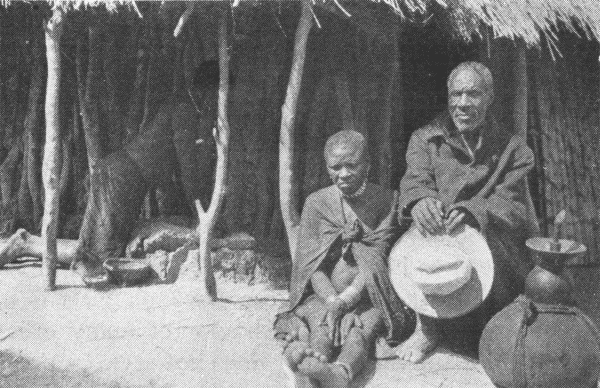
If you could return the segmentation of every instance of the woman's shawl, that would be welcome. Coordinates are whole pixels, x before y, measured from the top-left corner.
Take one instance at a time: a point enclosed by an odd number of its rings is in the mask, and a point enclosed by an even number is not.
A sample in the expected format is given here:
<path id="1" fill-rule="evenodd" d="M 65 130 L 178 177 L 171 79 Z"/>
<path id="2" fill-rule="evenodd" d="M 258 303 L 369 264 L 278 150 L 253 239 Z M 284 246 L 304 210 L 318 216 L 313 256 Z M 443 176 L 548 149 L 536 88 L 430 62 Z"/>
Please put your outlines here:
<path id="1" fill-rule="evenodd" d="M 302 215 L 297 251 L 293 267 L 290 288 L 290 305 L 288 311 L 292 311 L 311 294 L 310 279 L 332 248 L 338 244 L 342 244 L 342 255 L 351 252 L 365 280 L 370 299 L 373 305 L 381 311 L 387 331 L 386 338 L 390 341 L 397 341 L 405 338 L 414 328 L 414 314 L 400 300 L 393 289 L 389 277 L 387 258 L 390 250 L 399 235 L 399 227 L 397 221 L 397 193 L 377 185 L 368 184 L 364 194 L 365 202 L 365 213 L 374 215 L 377 227 L 373 231 L 357 222 L 351 223 L 346 222 L 339 192 L 335 186 L 328 187 L 310 195 L 306 201 Z"/>

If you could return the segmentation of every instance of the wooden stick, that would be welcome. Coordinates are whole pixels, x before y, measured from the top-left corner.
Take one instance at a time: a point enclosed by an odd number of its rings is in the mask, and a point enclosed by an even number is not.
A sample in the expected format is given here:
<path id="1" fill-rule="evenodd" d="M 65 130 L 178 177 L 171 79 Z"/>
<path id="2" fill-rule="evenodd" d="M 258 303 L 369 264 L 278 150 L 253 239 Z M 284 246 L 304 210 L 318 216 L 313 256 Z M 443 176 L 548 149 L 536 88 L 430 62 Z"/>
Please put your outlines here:
<path id="1" fill-rule="evenodd" d="M 279 153 L 279 179 L 280 203 L 291 255 L 294 261 L 300 217 L 298 206 L 293 173 L 295 119 L 303 72 L 309 33 L 313 22 L 310 4 L 305 0 L 302 5 L 302 10 L 296 31 L 291 73 L 288 82 L 285 101 L 282 108 Z"/>
<path id="2" fill-rule="evenodd" d="M 44 285 L 45 290 L 52 290 L 56 289 L 57 231 L 59 211 L 59 185 L 61 150 L 59 110 L 60 82 L 61 66 L 60 45 L 63 23 L 63 15 L 61 9 L 57 7 L 53 10 L 53 15 L 48 22 L 45 31 L 47 66 L 47 80 L 45 104 L 45 118 L 46 122 L 45 145 L 42 169 L 42 176 L 45 192 L 44 212 L 42 222 L 42 239 L 44 247 L 42 262 Z"/>
<path id="3" fill-rule="evenodd" d="M 208 210 L 205 211 L 199 199 L 194 200 L 198 214 L 199 222 L 197 229 L 199 237 L 199 263 L 204 285 L 205 296 L 214 302 L 217 298 L 217 290 L 212 265 L 209 242 L 222 206 L 225 193 L 228 165 L 230 130 L 227 110 L 229 87 L 229 56 L 227 44 L 227 11 L 224 7 L 220 18 L 218 30 L 219 54 L 219 84 L 218 107 L 218 122 L 213 134 L 215 140 L 217 152 L 217 160 L 213 192 Z"/>
<path id="4" fill-rule="evenodd" d="M 196 3 L 190 0 L 187 4 L 186 9 L 183 13 L 179 20 L 175 29 L 173 33 L 173 35 L 175 38 L 179 36 L 188 19 L 189 19 L 193 12 Z"/>
<path id="5" fill-rule="evenodd" d="M 560 252 L 561 248 L 561 244 L 559 240 L 562 224 L 564 223 L 566 216 L 566 212 L 564 209 L 559 212 L 555 218 L 554 223 L 554 234 L 553 239 L 551 243 L 551 250 L 554 251 Z"/>
<path id="6" fill-rule="evenodd" d="M 134 10 L 137 14 L 140 19 L 143 19 L 143 14 L 142 14 L 137 6 L 136 2 L 133 0 L 131 1 L 131 5 Z"/>

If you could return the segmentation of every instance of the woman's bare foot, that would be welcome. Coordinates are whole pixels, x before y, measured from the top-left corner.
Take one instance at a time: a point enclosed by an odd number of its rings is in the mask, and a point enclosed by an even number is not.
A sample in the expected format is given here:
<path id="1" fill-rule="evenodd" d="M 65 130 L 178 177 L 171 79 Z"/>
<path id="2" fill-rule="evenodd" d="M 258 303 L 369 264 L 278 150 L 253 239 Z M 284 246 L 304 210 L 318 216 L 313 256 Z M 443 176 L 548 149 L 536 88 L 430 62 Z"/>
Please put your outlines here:
<path id="1" fill-rule="evenodd" d="M 280 340 L 282 347 L 284 352 L 290 344 L 296 341 L 299 341 L 307 343 L 309 342 L 309 330 L 303 322 L 298 329 L 290 332 L 291 333 L 286 334 L 284 338 Z"/>
<path id="2" fill-rule="evenodd" d="M 298 371 L 298 365 L 303 361 L 306 356 L 306 350 L 309 349 L 308 343 L 301 341 L 293 341 L 288 344 L 284 349 L 283 353 L 285 361 L 291 370 L 294 372 Z"/>
<path id="3" fill-rule="evenodd" d="M 289 344 L 285 349 L 283 353 L 285 359 L 288 365 L 292 371 L 297 371 L 300 364 L 308 357 L 314 358 L 318 360 L 324 362 L 328 362 L 327 357 L 320 353 L 310 348 L 307 342 L 301 341 L 294 341 Z"/>
<path id="4" fill-rule="evenodd" d="M 419 316 L 415 331 L 409 339 L 400 346 L 396 353 L 400 359 L 406 361 L 417 364 L 423 361 L 433 352 L 440 342 L 441 334 L 437 325 L 433 319 L 425 317 Z"/>
<path id="5" fill-rule="evenodd" d="M 305 357 L 303 361 L 298 366 L 298 372 L 318 382 L 321 388 L 347 388 L 350 383 L 350 377 L 349 373 L 344 366 L 334 363 L 328 363 L 325 357 L 321 355 L 320 357 L 310 356 Z"/>

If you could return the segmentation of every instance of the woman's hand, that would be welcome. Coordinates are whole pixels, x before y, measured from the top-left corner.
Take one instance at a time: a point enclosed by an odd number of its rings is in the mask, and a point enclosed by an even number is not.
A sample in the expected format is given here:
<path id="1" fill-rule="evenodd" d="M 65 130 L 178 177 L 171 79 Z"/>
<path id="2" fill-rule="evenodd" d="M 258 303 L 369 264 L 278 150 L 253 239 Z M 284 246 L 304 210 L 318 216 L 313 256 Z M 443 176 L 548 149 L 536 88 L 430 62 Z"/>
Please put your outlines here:
<path id="1" fill-rule="evenodd" d="M 333 339 L 336 343 L 336 336 L 339 336 L 341 319 L 342 319 L 347 310 L 346 304 L 343 300 L 336 296 L 337 297 L 331 297 L 327 300 L 326 305 L 327 311 L 320 325 L 327 325 L 329 332 L 328 334 L 330 339 Z"/>
<path id="2" fill-rule="evenodd" d="M 345 343 L 349 333 L 354 328 L 362 328 L 363 326 L 362 322 L 358 314 L 352 313 L 348 313 L 343 316 L 340 327 L 341 346 Z"/>

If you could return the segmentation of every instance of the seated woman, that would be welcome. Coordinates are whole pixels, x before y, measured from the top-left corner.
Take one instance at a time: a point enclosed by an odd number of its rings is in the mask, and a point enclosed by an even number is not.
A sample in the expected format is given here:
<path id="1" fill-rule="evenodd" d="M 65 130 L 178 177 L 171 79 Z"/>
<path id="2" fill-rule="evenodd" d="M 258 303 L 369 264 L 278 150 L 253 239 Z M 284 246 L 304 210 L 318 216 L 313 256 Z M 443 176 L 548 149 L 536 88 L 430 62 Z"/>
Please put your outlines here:
<path id="1" fill-rule="evenodd" d="M 414 314 L 402 304 L 393 290 L 388 276 L 387 255 L 399 232 L 397 217 L 397 195 L 390 190 L 367 182 L 369 159 L 364 137 L 356 131 L 341 131 L 329 138 L 325 147 L 326 164 L 334 185 L 315 192 L 307 198 L 302 215 L 297 253 L 292 273 L 289 309 L 278 315 L 275 325 L 276 337 L 286 340 L 284 352 L 286 361 L 291 370 L 305 377 L 309 386 L 332 387 L 347 387 L 352 379 L 360 372 L 369 358 L 373 356 L 376 339 L 381 335 L 392 341 L 400 341 L 414 329 Z"/>

